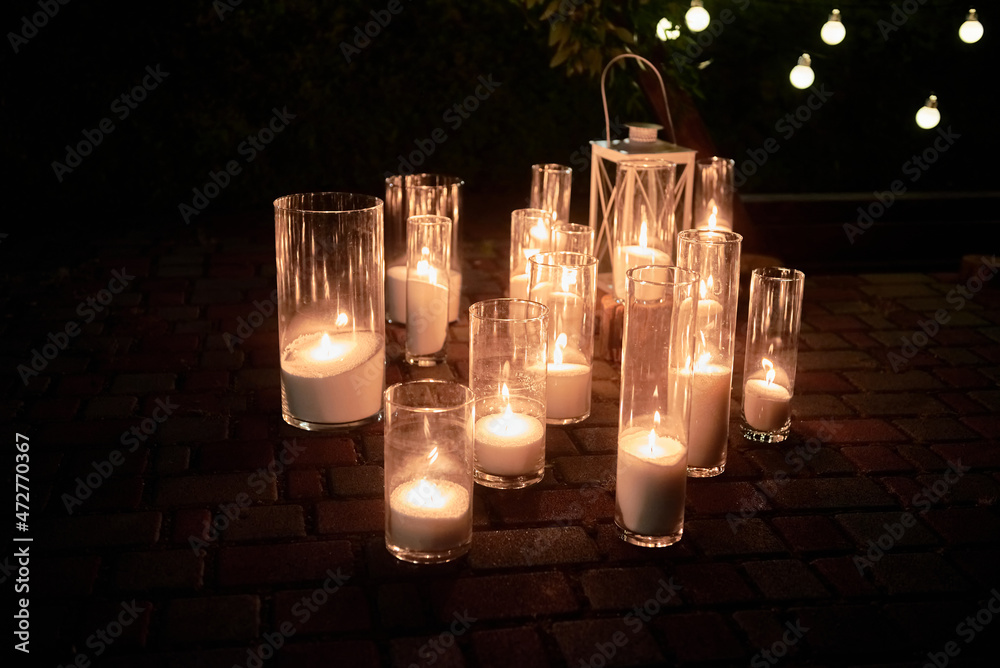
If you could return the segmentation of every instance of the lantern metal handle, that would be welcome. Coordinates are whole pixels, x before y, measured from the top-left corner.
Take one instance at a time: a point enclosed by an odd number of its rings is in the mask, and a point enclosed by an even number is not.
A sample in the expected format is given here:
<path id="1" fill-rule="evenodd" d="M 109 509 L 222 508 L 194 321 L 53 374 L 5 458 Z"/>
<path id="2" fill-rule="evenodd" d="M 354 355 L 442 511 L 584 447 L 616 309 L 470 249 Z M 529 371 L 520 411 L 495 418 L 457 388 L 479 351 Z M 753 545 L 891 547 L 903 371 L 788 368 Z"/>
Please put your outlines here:
<path id="1" fill-rule="evenodd" d="M 601 77 L 601 90 L 605 121 L 606 131 L 606 140 L 610 149 L 611 145 L 610 123 L 606 92 L 605 87 L 605 79 L 608 71 L 617 60 L 625 58 L 634 58 L 649 66 L 656 75 L 660 85 L 667 117 L 667 126 L 671 142 L 676 143 L 676 140 L 664 82 L 660 73 L 656 67 L 647 59 L 641 56 L 629 53 L 616 55 L 608 62 L 603 71 Z"/>

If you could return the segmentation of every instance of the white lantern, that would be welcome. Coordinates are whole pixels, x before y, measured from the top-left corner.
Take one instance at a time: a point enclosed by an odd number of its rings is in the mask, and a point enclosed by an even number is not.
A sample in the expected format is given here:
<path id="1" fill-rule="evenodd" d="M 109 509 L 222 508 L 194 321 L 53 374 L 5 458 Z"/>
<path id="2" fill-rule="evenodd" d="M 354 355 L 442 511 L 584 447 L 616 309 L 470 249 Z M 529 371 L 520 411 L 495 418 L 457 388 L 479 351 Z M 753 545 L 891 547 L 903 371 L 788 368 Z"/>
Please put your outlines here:
<path id="1" fill-rule="evenodd" d="M 685 21 L 688 28 L 693 32 L 700 32 L 706 29 L 710 22 L 710 15 L 704 7 L 702 0 L 692 0 L 691 5 L 685 15 Z"/>
<path id="2" fill-rule="evenodd" d="M 618 164 L 631 161 L 667 160 L 677 165 L 673 197 L 676 229 L 689 229 L 692 225 L 693 193 L 696 151 L 658 138 L 657 134 L 661 126 L 649 123 L 628 123 L 629 137 L 623 140 L 611 139 L 609 117 L 604 82 L 608 71 L 614 62 L 623 58 L 633 58 L 642 62 L 655 73 L 660 83 L 669 126 L 669 137 L 674 140 L 672 122 L 664 84 L 661 75 L 651 62 L 634 54 L 621 54 L 610 60 L 602 73 L 601 84 L 606 130 L 605 139 L 591 141 L 592 154 L 591 169 L 589 225 L 597 230 L 596 255 L 603 260 L 613 254 L 612 241 L 613 221 L 617 191 L 614 181 Z M 609 277 L 602 275 L 599 283 L 606 288 L 610 285 Z"/>

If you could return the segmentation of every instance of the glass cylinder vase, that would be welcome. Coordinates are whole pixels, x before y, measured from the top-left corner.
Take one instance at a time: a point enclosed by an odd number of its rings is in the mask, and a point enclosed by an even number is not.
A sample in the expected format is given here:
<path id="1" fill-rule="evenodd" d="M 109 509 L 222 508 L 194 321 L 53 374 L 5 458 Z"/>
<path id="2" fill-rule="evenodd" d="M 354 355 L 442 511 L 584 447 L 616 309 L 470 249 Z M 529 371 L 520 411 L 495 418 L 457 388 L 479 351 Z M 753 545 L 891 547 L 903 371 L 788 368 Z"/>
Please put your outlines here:
<path id="1" fill-rule="evenodd" d="M 568 223 L 558 223 L 552 226 L 550 245 L 550 251 L 575 252 L 593 255 L 595 244 L 595 230 L 591 226 Z"/>
<path id="2" fill-rule="evenodd" d="M 553 223 L 568 223 L 569 219 L 571 195 L 572 169 L 568 166 L 553 164 L 536 164 L 531 167 L 532 179 L 530 201 L 529 207 L 551 211 Z"/>
<path id="3" fill-rule="evenodd" d="M 687 474 L 688 434 L 692 391 L 691 372 L 694 349 L 695 323 L 685 315 L 685 303 L 697 308 L 697 273 L 664 265 L 631 268 L 627 273 L 627 290 L 621 372 L 621 393 L 617 459 L 615 521 L 622 539 L 635 545 L 657 547 L 673 544 L 682 537 Z"/>
<path id="4" fill-rule="evenodd" d="M 356 425 L 379 417 L 384 383 L 384 368 L 383 201 L 375 197 L 349 193 L 327 192 L 289 195 L 274 201 L 282 410 L 283 419 L 290 424 L 308 430 L 323 430 Z"/>
<path id="5" fill-rule="evenodd" d="M 738 300 L 741 235 L 730 232 L 699 230 L 684 230 L 678 234 L 677 250 L 678 265 L 699 274 L 698 296 L 686 307 L 685 316 L 694 318 L 696 335 L 693 370 L 691 419 L 688 446 L 688 473 L 694 477 L 709 477 L 721 474 L 725 468 L 728 442 Z M 692 309 L 697 300 L 697 310 Z"/>
<path id="6" fill-rule="evenodd" d="M 472 456 L 475 409 L 474 395 L 468 387 L 454 382 L 435 380 L 418 380 L 390 386 L 385 393 L 386 416 L 384 449 L 385 457 L 385 541 L 387 549 L 399 559 L 417 563 L 439 563 L 454 559 L 468 552 L 472 537 L 473 478 Z"/>
<path id="7" fill-rule="evenodd" d="M 386 275 L 386 317 L 390 323 L 406 324 L 407 240 L 407 221 L 413 215 L 435 215 L 449 217 L 452 222 L 451 252 L 449 278 L 449 322 L 456 322 L 459 317 L 462 281 L 460 247 L 459 241 L 462 215 L 462 192 L 463 180 L 455 176 L 427 173 L 390 176 L 386 178 L 386 214 L 385 237 Z"/>
<path id="8" fill-rule="evenodd" d="M 794 392 L 802 301 L 804 289 L 804 274 L 797 270 L 777 266 L 753 269 L 750 285 L 742 412 L 744 436 L 749 440 L 773 443 L 785 440 L 789 432 L 791 416 L 791 402 Z"/>
<path id="9" fill-rule="evenodd" d="M 734 210 L 733 205 L 735 188 L 734 183 L 735 160 L 714 156 L 705 160 L 700 160 L 695 164 L 694 211 L 695 228 L 728 231 L 733 229 Z"/>
<path id="10" fill-rule="evenodd" d="M 514 210 L 511 215 L 511 240 L 510 259 L 509 296 L 514 299 L 526 299 L 528 292 L 529 270 L 528 260 L 533 254 L 549 251 L 552 220 L 552 213 L 546 210 L 534 208 Z"/>
<path id="11" fill-rule="evenodd" d="M 593 363 L 597 274 L 598 259 L 592 255 L 567 252 L 549 252 L 533 255 L 530 261 L 529 299 L 547 306 L 549 315 L 548 334 L 546 415 L 548 424 L 569 424 L 583 421 L 590 416 L 592 367 Z"/>
<path id="12" fill-rule="evenodd" d="M 469 372 L 470 386 L 476 396 L 475 459 L 475 480 L 481 485 L 497 488 L 521 488 L 541 481 L 544 475 L 546 402 L 546 347 L 548 332 L 548 308 L 536 302 L 512 299 L 494 299 L 475 303 L 470 308 L 470 347 Z"/>
<path id="13" fill-rule="evenodd" d="M 665 160 L 624 161 L 617 166 L 616 181 L 615 222 L 612 239 L 612 265 L 615 297 L 621 303 L 626 297 L 626 272 L 633 267 L 647 265 L 673 265 L 676 230 L 674 185 L 676 176 L 676 164 Z"/>
<path id="14" fill-rule="evenodd" d="M 408 249 L 406 295 L 406 310 L 407 314 L 405 359 L 408 363 L 420 366 L 433 366 L 445 361 L 449 316 L 449 271 L 452 224 L 450 218 L 443 216 L 420 215 L 410 217 L 407 224 Z"/>

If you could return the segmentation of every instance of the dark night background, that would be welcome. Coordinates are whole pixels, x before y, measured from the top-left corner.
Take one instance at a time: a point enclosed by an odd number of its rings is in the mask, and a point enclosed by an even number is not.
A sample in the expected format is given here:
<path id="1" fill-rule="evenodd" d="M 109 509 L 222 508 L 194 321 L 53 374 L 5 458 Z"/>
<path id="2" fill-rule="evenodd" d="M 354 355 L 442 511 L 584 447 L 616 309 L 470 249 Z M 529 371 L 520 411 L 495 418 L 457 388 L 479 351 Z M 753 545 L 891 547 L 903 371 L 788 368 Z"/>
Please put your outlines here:
<path id="1" fill-rule="evenodd" d="M 222 2 L 127 3 L 68 3 L 14 54 L 7 35 L 3 66 L 8 78 L 2 100 L 9 195 L 7 233 L 97 234 L 139 224 L 185 228 L 178 208 L 232 159 L 243 169 L 192 223 L 209 226 L 216 215 L 253 210 L 265 226 L 271 201 L 282 194 L 312 190 L 346 190 L 382 194 L 384 173 L 399 171 L 399 157 L 440 127 L 448 136 L 418 170 L 455 173 L 467 180 L 467 201 L 476 211 L 498 208 L 500 221 L 527 196 L 532 162 L 584 165 L 578 152 L 604 132 L 598 78 L 549 67 L 548 22 L 538 20 L 546 3 L 409 1 L 401 0 L 402 11 L 348 63 L 341 48 L 389 2 L 245 2 L 220 13 Z M 848 32 L 844 43 L 830 47 L 818 37 L 833 3 L 709 0 L 705 4 L 715 19 L 727 8 L 735 17 L 694 61 L 712 60 L 704 70 L 689 68 L 678 78 L 666 47 L 653 37 L 656 17 L 666 15 L 681 23 L 687 2 L 623 2 L 616 18 L 634 34 L 634 50 L 667 64 L 667 76 L 686 87 L 719 154 L 742 162 L 772 136 L 781 150 L 741 186 L 742 194 L 863 193 L 886 190 L 910 157 L 930 146 L 937 132 L 918 129 L 912 117 L 932 90 L 939 96 L 943 127 L 962 136 L 917 182 L 907 183 L 908 194 L 935 193 L 933 201 L 895 207 L 885 220 L 899 222 L 921 211 L 978 223 L 991 215 L 995 176 L 988 157 L 998 150 L 987 68 L 998 61 L 990 13 L 980 15 L 987 32 L 979 44 L 965 45 L 956 36 L 968 6 L 958 2 L 901 3 L 917 11 L 884 41 L 877 21 L 891 22 L 895 3 L 839 2 Z M 817 80 L 833 96 L 789 138 L 774 125 L 805 102 L 810 93 L 791 88 L 787 73 L 803 50 L 812 54 Z M 624 120 L 653 120 L 630 67 L 617 73 L 610 87 L 612 114 Z M 108 117 L 116 129 L 59 183 L 51 164 Z M 266 125 L 274 108 L 286 108 L 296 118 L 249 164 L 240 143 Z M 123 121 L 111 109 L 112 102 L 142 81 L 147 65 L 170 73 Z M 456 128 L 443 119 L 444 112 L 474 92 L 480 76 L 491 76 L 502 85 Z M 23 30 L 21 16 L 39 11 L 37 3 L 18 2 L 6 12 L 5 33 Z M 756 210 L 760 217 L 791 216 L 798 227 L 815 223 L 808 207 Z M 574 219 L 585 218 L 589 174 L 576 171 Z M 848 222 L 857 202 L 817 215 L 828 223 Z M 898 234 L 878 247 L 900 247 Z"/>

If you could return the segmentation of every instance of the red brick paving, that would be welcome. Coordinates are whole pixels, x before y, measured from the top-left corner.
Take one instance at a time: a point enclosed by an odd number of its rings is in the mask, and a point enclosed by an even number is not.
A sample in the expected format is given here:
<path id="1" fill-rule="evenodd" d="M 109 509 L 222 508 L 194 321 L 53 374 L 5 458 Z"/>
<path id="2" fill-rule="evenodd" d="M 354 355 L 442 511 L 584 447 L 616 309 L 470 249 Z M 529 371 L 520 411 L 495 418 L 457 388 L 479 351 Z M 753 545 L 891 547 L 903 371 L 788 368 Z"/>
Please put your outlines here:
<path id="1" fill-rule="evenodd" d="M 40 556 L 31 592 L 40 609 L 35 638 L 59 662 L 70 662 L 92 633 L 107 626 L 133 598 L 145 610 L 103 657 L 104 665 L 246 665 L 282 646 L 265 665 L 435 666 L 726 665 L 921 665 L 947 642 L 963 617 L 980 609 L 1000 582 L 1000 470 L 996 327 L 1000 314 L 994 286 L 983 290 L 896 372 L 891 361 L 931 308 L 950 308 L 944 297 L 956 276 L 916 274 L 808 277 L 792 438 L 781 445 L 749 444 L 737 434 L 742 356 L 737 354 L 729 467 L 718 479 L 690 481 L 684 539 L 668 549 L 650 550 L 623 544 L 613 526 L 618 374 L 614 365 L 599 361 L 592 418 L 576 426 L 550 428 L 546 481 L 535 488 L 512 492 L 478 489 L 471 555 L 451 564 L 421 567 L 398 562 L 383 548 L 382 424 L 335 436 L 296 431 L 281 422 L 274 317 L 229 351 L 223 338 L 274 289 L 273 243 L 268 224 L 256 229 L 202 243 L 115 241 L 107 251 L 138 276 L 125 293 L 29 385 L 7 379 L 4 405 L 19 432 L 32 437 L 32 525 Z M 28 322 L 6 357 L 15 364 L 74 314 L 80 292 L 59 283 L 28 288 L 23 299 L 46 304 L 44 321 Z M 489 249 L 468 249 L 466 282 L 480 296 L 495 296 L 506 260 Z M 465 379 L 469 328 L 453 325 L 449 367 L 425 372 L 388 365 L 389 380 L 442 375 Z M 122 464 L 69 514 L 63 497 L 117 449 Z M 120 437 L 150 416 L 159 399 L 180 405 L 133 453 Z M 985 634 L 961 649 L 970 666 L 997 647 Z M 91 263 L 79 269 L 80 285 L 101 285 L 104 268 Z M 951 461 L 973 467 L 955 484 L 941 484 Z M 656 593 L 668 579 L 680 586 L 676 597 L 660 604 Z M 293 439 L 302 452 L 279 468 L 284 442 Z M 795 623 L 809 630 L 786 647 L 776 646 Z M 897 537 L 895 523 L 908 513 L 913 526 Z M 776 647 L 783 653 L 772 663 L 762 657 Z"/>

